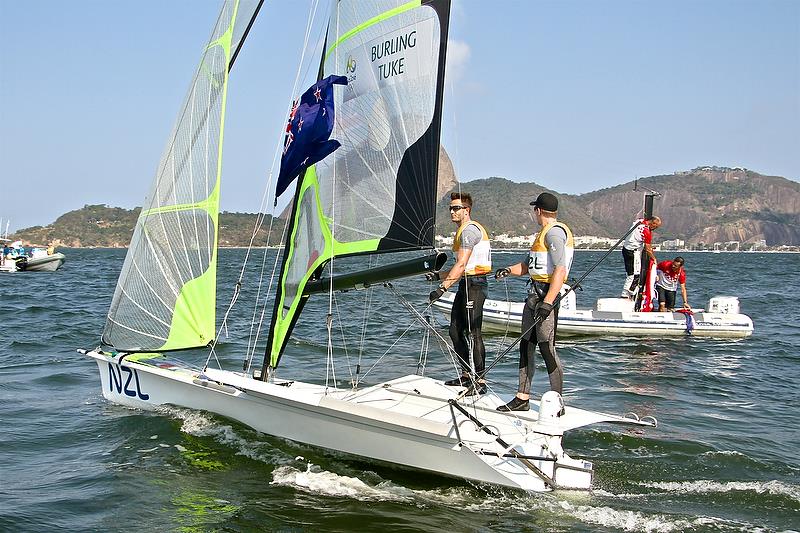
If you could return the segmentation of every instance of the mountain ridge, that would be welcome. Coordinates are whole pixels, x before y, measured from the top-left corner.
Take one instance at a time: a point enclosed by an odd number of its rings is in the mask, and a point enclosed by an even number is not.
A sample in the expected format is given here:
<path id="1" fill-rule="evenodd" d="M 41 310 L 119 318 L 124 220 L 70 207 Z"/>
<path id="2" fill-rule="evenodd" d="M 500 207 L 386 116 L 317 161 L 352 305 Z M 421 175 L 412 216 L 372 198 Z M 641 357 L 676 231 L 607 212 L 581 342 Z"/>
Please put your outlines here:
<path id="1" fill-rule="evenodd" d="M 736 241 L 754 243 L 763 240 L 769 246 L 800 246 L 800 184 L 779 176 L 768 176 L 744 168 L 702 167 L 666 175 L 652 176 L 578 195 L 560 193 L 533 182 L 515 182 L 498 176 L 458 183 L 450 165 L 446 178 L 440 181 L 439 193 L 441 197 L 436 210 L 438 235 L 451 235 L 454 231 L 447 210 L 450 191 L 459 189 L 472 195 L 474 199 L 473 217 L 484 225 L 491 235 L 527 236 L 539 230 L 530 215 L 529 202 L 543 191 L 554 192 L 560 199 L 559 219 L 566 221 L 578 236 L 618 237 L 626 231 L 642 205 L 645 190 L 654 190 L 660 193 L 655 202 L 655 212 L 664 222 L 654 238 L 657 243 L 667 239 L 681 239 L 691 244 Z M 39 244 L 53 242 L 57 245 L 72 247 L 126 247 L 129 241 L 141 208 L 127 209 L 101 205 L 88 205 L 61 215 L 52 224 L 22 229 L 12 234 L 11 238 Z M 249 246 L 258 214 L 222 212 L 220 216 L 219 246 Z M 284 218 L 267 216 L 253 242 L 258 246 L 279 244 Z"/>

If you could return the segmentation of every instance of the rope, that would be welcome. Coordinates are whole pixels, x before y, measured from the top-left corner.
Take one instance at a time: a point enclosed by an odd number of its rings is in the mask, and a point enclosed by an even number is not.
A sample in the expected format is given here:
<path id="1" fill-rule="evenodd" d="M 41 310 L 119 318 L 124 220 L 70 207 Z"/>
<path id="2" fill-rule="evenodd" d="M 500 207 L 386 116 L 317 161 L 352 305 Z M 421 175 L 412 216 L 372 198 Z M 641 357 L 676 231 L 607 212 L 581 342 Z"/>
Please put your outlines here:
<path id="1" fill-rule="evenodd" d="M 256 297 L 254 301 L 253 310 L 248 338 L 248 346 L 242 366 L 244 372 L 250 371 L 266 313 L 267 303 L 265 299 L 258 322 L 255 320 L 258 313 L 260 296 L 262 291 L 267 254 L 275 218 L 273 210 L 267 234 L 267 241 L 261 266 Z M 284 132 L 280 131 L 277 137 L 268 179 L 263 192 L 257 220 L 247 251 L 242 270 L 243 274 L 248 262 L 255 238 L 263 226 L 268 197 L 268 193 L 272 188 L 274 173 L 278 160 L 278 154 L 282 153 L 282 147 L 284 139 Z M 297 93 L 313 25 L 319 3 L 315 0 L 310 6 L 304 36 L 302 51 L 289 99 L 290 103 L 285 115 L 288 121 L 293 95 Z M 276 254 L 266 293 L 271 295 L 280 254 Z M 290 220 L 286 220 L 281 236 L 281 242 L 284 240 Z M 275 202 L 277 206 L 277 196 Z"/>
<path id="2" fill-rule="evenodd" d="M 612 247 L 607 250 L 605 254 L 592 265 L 567 291 L 560 293 L 553 303 L 553 309 L 557 308 L 561 300 L 571 292 L 575 291 L 592 271 L 604 261 L 633 231 L 639 225 L 633 225 Z M 494 360 L 484 371 L 480 377 L 484 377 L 490 370 L 506 357 L 511 350 L 520 342 L 522 338 L 531 332 L 541 321 L 541 319 L 534 319 L 533 324 L 510 344 L 501 354 L 497 356 Z"/>

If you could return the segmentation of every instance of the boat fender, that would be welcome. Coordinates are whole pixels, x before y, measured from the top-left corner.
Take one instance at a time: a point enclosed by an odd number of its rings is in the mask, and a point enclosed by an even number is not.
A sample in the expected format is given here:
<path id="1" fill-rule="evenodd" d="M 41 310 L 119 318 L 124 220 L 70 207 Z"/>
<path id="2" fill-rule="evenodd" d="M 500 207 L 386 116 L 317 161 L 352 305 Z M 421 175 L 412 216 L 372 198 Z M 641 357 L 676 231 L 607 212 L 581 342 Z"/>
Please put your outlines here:
<path id="1" fill-rule="evenodd" d="M 554 422 L 564 412 L 564 404 L 562 396 L 557 391 L 548 391 L 542 395 L 539 408 L 538 421 L 543 423 Z"/>

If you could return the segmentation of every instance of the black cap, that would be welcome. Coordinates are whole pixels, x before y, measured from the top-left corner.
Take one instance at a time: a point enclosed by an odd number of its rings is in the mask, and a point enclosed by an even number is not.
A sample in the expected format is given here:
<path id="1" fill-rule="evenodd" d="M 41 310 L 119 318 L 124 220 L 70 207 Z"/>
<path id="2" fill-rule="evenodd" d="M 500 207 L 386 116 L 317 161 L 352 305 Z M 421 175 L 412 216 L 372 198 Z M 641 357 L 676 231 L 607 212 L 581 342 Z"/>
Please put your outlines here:
<path id="1" fill-rule="evenodd" d="M 558 199 L 552 194 L 545 192 L 539 194 L 535 201 L 530 202 L 530 205 L 537 207 L 545 211 L 556 212 L 558 209 Z"/>

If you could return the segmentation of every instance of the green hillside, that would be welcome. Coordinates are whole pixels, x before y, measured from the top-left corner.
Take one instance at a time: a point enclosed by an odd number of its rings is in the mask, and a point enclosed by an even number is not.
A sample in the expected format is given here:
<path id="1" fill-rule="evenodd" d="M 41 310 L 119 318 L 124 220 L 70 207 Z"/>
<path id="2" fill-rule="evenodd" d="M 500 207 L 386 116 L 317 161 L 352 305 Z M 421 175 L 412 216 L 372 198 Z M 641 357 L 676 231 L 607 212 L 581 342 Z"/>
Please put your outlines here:
<path id="1" fill-rule="evenodd" d="M 641 207 L 644 191 L 654 190 L 660 193 L 655 202 L 655 211 L 664 221 L 656 235 L 655 242 L 678 238 L 692 244 L 737 241 L 743 244 L 765 241 L 768 246 L 800 245 L 800 183 L 739 168 L 703 167 L 668 175 L 654 176 L 576 196 L 552 191 L 560 198 L 559 219 L 569 224 L 576 236 L 617 237 L 625 232 Z M 69 247 L 124 247 L 128 244 L 140 210 L 130 210 L 102 205 L 87 205 L 63 215 L 50 225 L 33 227 L 18 231 L 11 237 L 37 244 L 53 243 Z M 483 224 L 491 235 L 526 236 L 538 230 L 532 218 L 529 202 L 546 189 L 534 182 L 516 183 L 498 176 L 456 184 L 452 189 L 470 193 L 474 198 L 473 218 Z M 219 241 L 221 246 L 248 246 L 258 214 L 225 212 L 220 215 Z M 256 246 L 280 244 L 285 219 L 266 216 L 254 242 Z M 454 231 L 447 209 L 450 195 L 446 192 L 437 206 L 437 235 L 451 235 Z M 273 222 L 272 234 L 268 237 L 267 232 Z"/>

